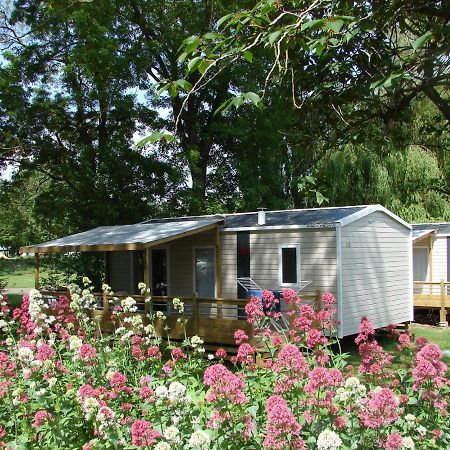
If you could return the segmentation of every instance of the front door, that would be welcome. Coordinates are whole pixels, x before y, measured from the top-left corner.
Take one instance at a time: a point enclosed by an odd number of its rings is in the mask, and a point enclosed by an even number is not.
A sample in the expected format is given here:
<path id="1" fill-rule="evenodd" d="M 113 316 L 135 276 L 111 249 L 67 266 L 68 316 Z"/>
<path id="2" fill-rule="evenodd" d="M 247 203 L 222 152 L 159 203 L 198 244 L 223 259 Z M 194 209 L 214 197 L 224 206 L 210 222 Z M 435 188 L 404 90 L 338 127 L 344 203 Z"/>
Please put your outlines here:
<path id="1" fill-rule="evenodd" d="M 168 296 L 168 278 L 167 249 L 151 249 L 151 274 L 152 286 L 151 294 L 154 296 Z"/>
<path id="2" fill-rule="evenodd" d="M 215 251 L 213 247 L 203 247 L 201 248 L 194 248 L 194 289 L 198 296 L 204 298 L 215 298 Z"/>

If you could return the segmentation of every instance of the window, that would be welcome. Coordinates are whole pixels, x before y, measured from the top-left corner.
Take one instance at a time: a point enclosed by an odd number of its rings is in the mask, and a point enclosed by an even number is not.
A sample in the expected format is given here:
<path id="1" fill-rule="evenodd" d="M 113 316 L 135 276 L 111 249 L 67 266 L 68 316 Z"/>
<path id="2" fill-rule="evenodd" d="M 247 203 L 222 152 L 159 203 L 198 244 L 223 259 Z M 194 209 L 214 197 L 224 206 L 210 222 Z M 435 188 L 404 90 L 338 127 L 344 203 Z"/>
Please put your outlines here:
<path id="1" fill-rule="evenodd" d="M 279 247 L 279 278 L 280 286 L 290 286 L 294 285 L 299 284 L 301 280 L 300 267 L 300 244 L 281 244 Z"/>

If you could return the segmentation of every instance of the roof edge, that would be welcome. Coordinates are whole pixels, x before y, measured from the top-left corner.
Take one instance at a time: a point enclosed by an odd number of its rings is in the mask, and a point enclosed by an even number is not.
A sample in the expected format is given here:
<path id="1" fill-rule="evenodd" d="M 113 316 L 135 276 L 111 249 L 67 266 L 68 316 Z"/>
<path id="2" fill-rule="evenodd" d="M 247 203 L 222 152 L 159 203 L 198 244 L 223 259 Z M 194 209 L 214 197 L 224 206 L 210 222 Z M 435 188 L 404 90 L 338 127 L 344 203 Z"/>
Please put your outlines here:
<path id="1" fill-rule="evenodd" d="M 337 221 L 341 226 L 345 226 L 374 212 L 380 211 L 384 213 L 395 220 L 403 225 L 408 229 L 411 230 L 412 226 L 401 218 L 380 204 L 372 205 L 367 206 L 363 209 Z"/>

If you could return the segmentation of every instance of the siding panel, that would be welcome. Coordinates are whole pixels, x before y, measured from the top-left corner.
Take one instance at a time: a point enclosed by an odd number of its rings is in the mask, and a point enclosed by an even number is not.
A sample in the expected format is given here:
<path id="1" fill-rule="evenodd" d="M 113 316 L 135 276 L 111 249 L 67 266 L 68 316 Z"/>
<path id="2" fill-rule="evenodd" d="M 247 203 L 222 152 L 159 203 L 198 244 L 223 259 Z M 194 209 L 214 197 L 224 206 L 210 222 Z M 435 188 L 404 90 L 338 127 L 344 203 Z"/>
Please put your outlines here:
<path id="1" fill-rule="evenodd" d="M 343 334 L 348 335 L 357 333 L 359 324 L 363 316 L 367 316 L 377 328 L 391 324 L 411 320 L 411 291 L 410 286 L 411 280 L 410 259 L 410 231 L 405 227 L 381 211 L 377 211 L 343 227 L 342 228 L 342 287 L 343 305 L 342 312 Z"/>

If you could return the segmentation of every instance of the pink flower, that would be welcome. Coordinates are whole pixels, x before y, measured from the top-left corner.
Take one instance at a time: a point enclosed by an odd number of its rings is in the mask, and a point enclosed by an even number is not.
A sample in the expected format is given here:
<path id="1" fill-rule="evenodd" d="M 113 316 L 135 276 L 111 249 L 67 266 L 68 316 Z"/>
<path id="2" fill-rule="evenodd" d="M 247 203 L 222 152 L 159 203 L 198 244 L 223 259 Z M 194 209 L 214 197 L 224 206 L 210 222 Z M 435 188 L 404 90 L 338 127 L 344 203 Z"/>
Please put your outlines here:
<path id="1" fill-rule="evenodd" d="M 206 368 L 204 375 L 204 383 L 210 388 L 206 396 L 207 401 L 211 403 L 218 400 L 225 400 L 235 404 L 247 403 L 248 399 L 243 390 L 244 390 L 245 385 L 241 378 L 234 374 L 221 364 L 216 364 Z"/>
<path id="2" fill-rule="evenodd" d="M 184 353 L 182 349 L 178 347 L 174 347 L 171 352 L 172 357 L 174 361 L 175 362 L 176 362 L 181 359 L 187 359 L 187 355 Z"/>
<path id="3" fill-rule="evenodd" d="M 253 360 L 255 352 L 255 348 L 251 345 L 247 343 L 242 343 L 238 348 L 236 359 L 239 362 L 245 364 L 254 362 Z"/>
<path id="4" fill-rule="evenodd" d="M 248 335 L 246 334 L 244 330 L 240 329 L 237 329 L 234 334 L 234 338 L 237 346 L 243 343 L 248 341 L 249 339 Z"/>
<path id="5" fill-rule="evenodd" d="M 247 317 L 247 322 L 251 324 L 252 324 L 258 319 L 256 318 L 264 317 L 263 305 L 261 299 L 256 297 L 251 297 L 247 304 L 245 306 L 245 310 Z"/>
<path id="6" fill-rule="evenodd" d="M 92 443 L 90 442 L 83 444 L 82 450 L 93 450 L 93 448 L 94 448 Z"/>
<path id="7" fill-rule="evenodd" d="M 94 347 L 90 344 L 84 344 L 80 347 L 79 351 L 79 355 L 81 359 L 86 361 L 89 360 L 95 359 L 97 355 L 95 347 Z"/>
<path id="8" fill-rule="evenodd" d="M 215 356 L 218 358 L 219 358 L 223 359 L 227 357 L 227 352 L 222 348 L 220 348 L 216 350 Z"/>
<path id="9" fill-rule="evenodd" d="M 296 329 L 302 331 L 307 331 L 311 326 L 313 322 L 316 318 L 316 314 L 312 307 L 307 304 L 301 304 L 299 310 L 298 317 L 294 319 L 293 324 Z"/>
<path id="10" fill-rule="evenodd" d="M 333 305 L 335 304 L 335 299 L 333 295 L 329 292 L 325 292 L 322 296 L 322 306 L 325 308 L 329 308 Z"/>
<path id="11" fill-rule="evenodd" d="M 400 333 L 398 339 L 398 345 L 397 347 L 399 351 L 401 351 L 405 348 L 411 348 L 413 345 L 412 337 L 410 333 L 408 332 L 404 332 L 406 333 Z"/>
<path id="12" fill-rule="evenodd" d="M 262 299 L 263 307 L 267 310 L 268 310 L 272 309 L 275 305 L 279 303 L 279 300 L 275 298 L 275 297 L 272 291 L 267 290 L 263 290 L 262 295 Z"/>
<path id="13" fill-rule="evenodd" d="M 307 334 L 306 341 L 306 343 L 309 348 L 313 348 L 317 346 L 325 345 L 328 341 L 328 340 L 319 330 L 315 329 L 310 329 Z"/>
<path id="14" fill-rule="evenodd" d="M 431 383 L 431 387 L 440 387 L 448 382 L 445 377 L 448 367 L 441 361 L 442 357 L 442 352 L 438 346 L 434 344 L 427 344 L 416 354 L 415 361 L 415 366 L 412 372 L 414 380 L 414 389 L 418 389 L 425 384 Z"/>
<path id="15" fill-rule="evenodd" d="M 371 323 L 367 318 L 368 317 L 363 317 L 361 321 L 361 323 L 358 330 L 359 333 L 355 340 L 355 344 L 359 345 L 363 342 L 367 341 L 375 335 L 375 331 L 372 324 Z"/>
<path id="16" fill-rule="evenodd" d="M 268 398 L 266 405 L 267 417 L 266 432 L 266 436 L 263 443 L 264 448 L 272 450 L 283 450 L 287 448 L 300 450 L 306 448 L 304 442 L 300 437 L 301 427 L 294 416 L 286 401 L 280 396 L 275 395 Z"/>
<path id="17" fill-rule="evenodd" d="M 145 447 L 152 446 L 160 436 L 160 434 L 153 429 L 151 423 L 145 420 L 136 420 L 132 425 L 130 430 L 132 438 L 132 445 L 139 447 Z"/>
<path id="18" fill-rule="evenodd" d="M 396 450 L 400 448 L 402 444 L 403 440 L 402 436 L 400 434 L 396 433 L 391 433 L 387 439 L 386 444 L 386 449 L 391 450 Z"/>
<path id="19" fill-rule="evenodd" d="M 139 393 L 139 397 L 144 400 L 151 399 L 153 395 L 153 391 L 150 387 L 146 386 L 142 386 L 144 387 L 141 387 Z"/>
<path id="20" fill-rule="evenodd" d="M 273 371 L 280 374 L 280 375 L 275 386 L 275 392 L 278 393 L 288 392 L 294 385 L 306 377 L 309 369 L 308 364 L 298 347 L 292 344 L 289 344 L 282 348 L 278 355 L 278 358 L 272 367 Z"/>
<path id="21" fill-rule="evenodd" d="M 32 427 L 36 428 L 42 426 L 44 423 L 52 418 L 52 415 L 48 412 L 44 410 L 41 410 L 36 412 L 34 416 L 34 420 L 32 424 Z"/>
<path id="22" fill-rule="evenodd" d="M 369 428 L 377 429 L 383 425 L 395 422 L 399 417 L 398 412 L 399 400 L 391 389 L 387 388 L 381 388 L 379 389 L 371 390 L 366 398 L 361 401 L 362 407 L 359 417 L 363 425 Z"/>
<path id="23" fill-rule="evenodd" d="M 391 363 L 393 358 L 389 353 L 385 352 L 383 348 L 380 346 L 376 340 L 371 341 L 363 341 L 359 346 L 358 350 L 362 358 L 362 361 L 359 367 L 359 372 L 371 374 L 376 375 L 380 375 L 383 369 Z"/>
<path id="24" fill-rule="evenodd" d="M 128 380 L 127 379 L 123 374 L 119 372 L 114 372 L 116 373 L 113 373 L 110 379 L 110 383 L 111 387 L 120 387 L 126 384 Z"/>
<path id="25" fill-rule="evenodd" d="M 37 354 L 36 359 L 39 361 L 44 362 L 49 359 L 50 359 L 56 354 L 54 350 L 47 344 L 45 343 L 41 343 L 37 348 Z"/>
<path id="26" fill-rule="evenodd" d="M 282 298 L 287 302 L 294 302 L 296 301 L 298 297 L 296 291 L 292 290 L 294 289 L 287 288 L 282 291 Z"/>
<path id="27" fill-rule="evenodd" d="M 160 359 L 161 359 L 162 355 L 160 351 L 158 346 L 150 346 L 147 351 L 147 355 L 149 358 Z"/>
<path id="28" fill-rule="evenodd" d="M 309 393 L 314 393 L 322 388 L 337 387 L 341 385 L 343 381 L 342 373 L 337 369 L 333 368 L 329 369 L 322 367 L 317 367 L 309 372 L 309 378 L 304 390 Z"/>

